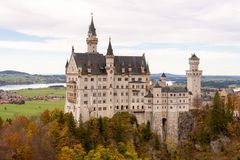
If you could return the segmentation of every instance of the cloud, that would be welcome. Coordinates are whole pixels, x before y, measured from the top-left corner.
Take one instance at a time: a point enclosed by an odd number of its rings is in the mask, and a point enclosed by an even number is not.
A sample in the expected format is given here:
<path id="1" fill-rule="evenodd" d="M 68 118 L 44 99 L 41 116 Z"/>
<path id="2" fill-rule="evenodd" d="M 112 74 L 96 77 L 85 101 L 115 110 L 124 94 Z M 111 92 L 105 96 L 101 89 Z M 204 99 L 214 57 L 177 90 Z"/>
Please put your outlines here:
<path id="1" fill-rule="evenodd" d="M 199 0 L 197 3 L 193 0 L 130 0 L 126 1 L 116 0 L 103 0 L 99 1 L 93 0 L 30 0 L 2 0 L 0 7 L 0 28 L 6 28 L 12 36 L 0 36 L 0 69 L 4 65 L 8 59 L 3 53 L 10 53 L 5 51 L 10 48 L 12 56 L 21 55 L 26 55 L 25 51 L 29 52 L 28 57 L 35 61 L 34 56 L 39 55 L 48 55 L 38 62 L 36 73 L 47 72 L 43 62 L 49 59 L 56 61 L 54 65 L 64 65 L 67 57 L 73 44 L 78 52 L 86 52 L 86 39 L 88 27 L 90 20 L 90 13 L 94 12 L 94 20 L 99 40 L 98 48 L 101 53 L 105 53 L 108 42 L 108 37 L 111 36 L 113 44 L 114 50 L 118 55 L 133 54 L 141 55 L 145 51 L 147 56 L 152 72 L 163 72 L 184 73 L 188 65 L 187 59 L 192 52 L 196 52 L 201 58 L 201 65 L 205 74 L 240 74 L 237 70 L 231 69 L 240 67 L 238 63 L 240 47 L 239 45 L 240 37 L 240 1 L 228 0 Z M 52 72 L 60 72 L 65 73 L 61 66 L 54 66 Z M 15 67 L 24 70 L 22 62 L 15 62 Z M 28 66 L 25 70 L 30 70 Z"/>
<path id="2" fill-rule="evenodd" d="M 11 30 L 3 28 L 0 28 L 0 41 L 22 41 L 39 42 L 43 42 L 47 40 L 56 39 L 52 37 L 43 37 L 39 36 L 31 35 L 26 34 Z"/>

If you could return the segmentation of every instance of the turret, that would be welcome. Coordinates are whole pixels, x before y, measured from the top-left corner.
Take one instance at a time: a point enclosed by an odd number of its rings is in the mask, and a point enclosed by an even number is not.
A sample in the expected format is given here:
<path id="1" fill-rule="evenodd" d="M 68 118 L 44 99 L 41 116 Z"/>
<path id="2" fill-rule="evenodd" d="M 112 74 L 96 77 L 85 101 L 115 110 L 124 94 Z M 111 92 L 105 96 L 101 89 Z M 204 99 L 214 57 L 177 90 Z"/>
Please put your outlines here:
<path id="1" fill-rule="evenodd" d="M 114 56 L 112 47 L 111 42 L 111 38 L 109 38 L 109 42 L 106 57 L 105 55 L 106 59 L 106 68 L 109 69 L 114 67 Z"/>
<path id="2" fill-rule="evenodd" d="M 86 40 L 88 47 L 88 52 L 91 53 L 97 53 L 97 46 L 98 40 L 97 36 L 96 31 L 93 20 L 93 16 L 92 15 L 91 23 L 89 27 L 88 36 Z"/>
<path id="3" fill-rule="evenodd" d="M 166 80 L 167 82 L 167 78 L 165 74 L 165 73 L 163 73 L 160 78 L 160 86 L 163 87 L 167 86 Z"/>
<path id="4" fill-rule="evenodd" d="M 201 98 L 201 84 L 202 70 L 198 70 L 199 63 L 200 59 L 194 54 L 192 54 L 192 55 L 189 59 L 189 70 L 186 71 L 187 81 L 187 88 L 191 95 L 191 109 L 192 109 L 196 108 L 198 104 L 196 104 L 196 102 L 200 102 Z"/>

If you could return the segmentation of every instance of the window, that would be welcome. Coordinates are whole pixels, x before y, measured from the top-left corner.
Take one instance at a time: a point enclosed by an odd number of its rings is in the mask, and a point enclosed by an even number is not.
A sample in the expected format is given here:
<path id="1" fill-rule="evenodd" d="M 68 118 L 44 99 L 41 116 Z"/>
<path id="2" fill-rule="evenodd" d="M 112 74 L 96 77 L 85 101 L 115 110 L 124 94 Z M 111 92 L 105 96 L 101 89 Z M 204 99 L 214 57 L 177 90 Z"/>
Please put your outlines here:
<path id="1" fill-rule="evenodd" d="M 103 96 L 106 96 L 106 93 L 104 91 Z"/>
<path id="2" fill-rule="evenodd" d="M 114 96 L 117 96 L 117 93 L 115 91 Z"/>
<path id="3" fill-rule="evenodd" d="M 142 78 L 138 78 L 138 81 L 142 81 Z"/>
<path id="4" fill-rule="evenodd" d="M 84 97 L 87 97 L 89 95 L 86 93 L 85 92 Z"/>
<path id="5" fill-rule="evenodd" d="M 108 87 L 104 86 L 103 85 L 103 89 L 106 89 Z"/>
<path id="6" fill-rule="evenodd" d="M 88 81 L 88 78 L 84 78 L 84 81 Z"/>
<path id="7" fill-rule="evenodd" d="M 103 110 L 106 110 L 108 108 L 104 107 L 103 106 Z"/>
<path id="8" fill-rule="evenodd" d="M 91 81 L 94 81 L 94 78 L 91 78 Z"/>
<path id="9" fill-rule="evenodd" d="M 101 111 L 102 109 L 100 106 L 98 110 Z"/>
<path id="10" fill-rule="evenodd" d="M 132 81 L 135 81 L 135 78 L 132 78 Z"/>
<path id="11" fill-rule="evenodd" d="M 88 104 L 88 101 L 84 101 L 84 104 Z"/>
<path id="12" fill-rule="evenodd" d="M 128 81 L 128 78 L 125 78 L 125 81 Z"/>
<path id="13" fill-rule="evenodd" d="M 124 96 L 124 94 L 125 93 L 121 92 L 121 96 Z"/>
<path id="14" fill-rule="evenodd" d="M 118 78 L 118 81 L 121 81 L 121 78 Z"/>
<path id="15" fill-rule="evenodd" d="M 87 86 L 85 86 L 84 89 L 87 89 Z"/>
<path id="16" fill-rule="evenodd" d="M 103 81 L 106 81 L 106 78 L 103 78 Z"/>
<path id="17" fill-rule="evenodd" d="M 103 100 L 103 103 L 106 103 L 106 100 Z"/>

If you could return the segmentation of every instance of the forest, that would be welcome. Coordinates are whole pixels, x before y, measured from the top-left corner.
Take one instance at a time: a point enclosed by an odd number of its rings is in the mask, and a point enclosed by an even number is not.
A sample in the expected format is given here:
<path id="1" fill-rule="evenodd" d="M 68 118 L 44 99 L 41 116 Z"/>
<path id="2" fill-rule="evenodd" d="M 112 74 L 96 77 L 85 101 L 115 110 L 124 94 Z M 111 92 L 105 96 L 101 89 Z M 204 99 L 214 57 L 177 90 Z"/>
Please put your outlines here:
<path id="1" fill-rule="evenodd" d="M 166 142 L 162 142 L 158 135 L 152 132 L 150 122 L 146 124 L 138 124 L 135 116 L 125 112 L 117 113 L 111 118 L 101 117 L 97 118 L 93 118 L 88 121 L 83 123 L 81 119 L 76 123 L 71 113 L 65 113 L 61 110 L 55 109 L 51 111 L 46 110 L 38 116 L 33 118 L 29 118 L 22 116 L 16 116 L 11 119 L 0 119 L 0 157 L 4 160 L 87 160 L 144 160 L 159 159 L 163 160 L 178 159 L 184 159 L 188 160 L 195 159 L 226 159 L 231 158 L 240 159 L 240 123 L 238 118 L 233 117 L 233 112 L 234 108 L 239 107 L 239 103 L 234 96 L 228 98 L 228 103 L 224 104 L 217 92 L 212 105 L 192 112 L 194 116 L 194 127 L 189 134 L 190 138 L 180 142 L 178 146 L 172 146 Z M 211 147 L 212 142 L 218 140 L 222 135 L 229 139 L 228 143 L 224 144 L 219 152 L 214 152 Z"/>

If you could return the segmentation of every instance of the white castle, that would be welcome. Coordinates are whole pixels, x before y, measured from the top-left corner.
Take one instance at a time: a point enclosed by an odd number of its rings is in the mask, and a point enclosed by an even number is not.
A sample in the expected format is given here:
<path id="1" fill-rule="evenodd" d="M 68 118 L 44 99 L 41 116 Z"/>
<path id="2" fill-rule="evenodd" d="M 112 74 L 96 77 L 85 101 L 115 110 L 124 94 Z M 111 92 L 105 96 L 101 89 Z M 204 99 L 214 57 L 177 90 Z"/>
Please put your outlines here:
<path id="1" fill-rule="evenodd" d="M 150 122 L 153 130 L 157 132 L 161 136 L 162 140 L 166 140 L 168 137 L 178 142 L 178 116 L 180 112 L 186 112 L 195 107 L 193 101 L 201 97 L 201 81 L 202 71 L 198 70 L 199 59 L 194 53 L 189 60 L 190 68 L 186 71 L 187 77 L 187 87 L 183 88 L 179 87 L 172 87 L 167 85 L 167 76 L 163 73 L 157 83 L 150 85 L 150 71 L 144 55 L 140 56 L 118 56 L 114 54 L 110 39 L 109 42 L 107 52 L 106 54 L 101 54 L 97 52 L 97 46 L 98 40 L 94 23 L 92 18 L 91 23 L 89 27 L 88 36 L 86 40 L 88 48 L 87 53 L 76 53 L 73 47 L 70 59 L 66 64 L 66 70 L 67 88 L 66 95 L 65 112 L 71 112 L 77 121 L 81 118 L 84 123 L 92 117 L 111 117 L 118 112 L 128 112 L 135 115 L 139 124 Z"/>

